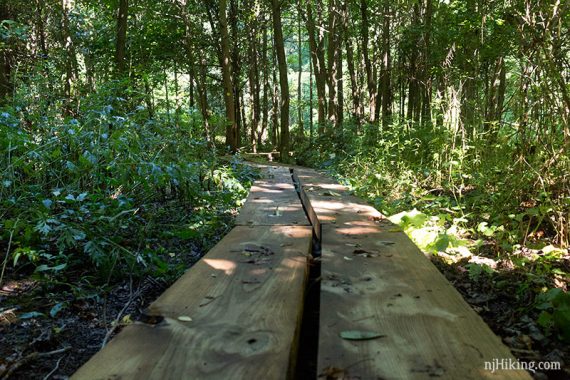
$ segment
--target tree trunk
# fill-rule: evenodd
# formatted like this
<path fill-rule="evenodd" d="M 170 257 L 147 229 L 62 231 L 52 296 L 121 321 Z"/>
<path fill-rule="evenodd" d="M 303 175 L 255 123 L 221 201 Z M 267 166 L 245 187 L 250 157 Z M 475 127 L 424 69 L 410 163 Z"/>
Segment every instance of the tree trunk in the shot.
<path fill-rule="evenodd" d="M 263 79 L 263 87 L 262 110 L 263 110 L 262 117 L 262 124 L 260 133 L 258 134 L 258 138 L 257 145 L 260 146 L 261 145 L 264 132 L 268 130 L 269 108 L 269 94 L 270 90 L 269 77 L 269 62 L 267 54 L 268 48 L 268 39 L 267 28 L 264 22 L 263 31 L 262 53 Z"/>
<path fill-rule="evenodd" d="M 36 0 L 37 22 L 37 38 L 38 38 L 41 57 L 44 60 L 48 58 L 48 53 L 46 41 L 45 25 L 44 4 L 44 0 Z"/>
<path fill-rule="evenodd" d="M 505 58 L 501 58 L 500 70 L 499 75 L 499 83 L 497 91 L 497 99 L 495 104 L 494 113 L 494 120 L 500 123 L 502 118 L 505 97 L 506 87 L 506 65 L 504 59 Z"/>
<path fill-rule="evenodd" d="M 391 16 L 388 2 L 385 0 L 384 5 L 382 35 L 382 62 L 381 83 L 382 105 L 382 125 L 385 130 L 391 123 L 392 109 L 391 65 L 390 33 L 390 20 Z"/>
<path fill-rule="evenodd" d="M 207 75 L 207 61 L 204 55 L 204 51 L 200 51 L 200 57 L 199 74 L 197 80 L 197 84 L 198 100 L 203 121 L 204 127 L 204 133 L 206 140 L 209 145 L 213 145 L 214 143 L 211 135 L 209 121 L 209 110 L 207 96 L 207 85 L 206 81 Z"/>
<path fill-rule="evenodd" d="M 344 87 L 343 64 L 343 40 L 348 30 L 348 21 L 347 0 L 338 0 L 341 4 L 337 4 L 337 12 L 340 12 L 339 17 L 336 43 L 337 47 L 336 51 L 337 67 L 336 77 L 337 91 L 337 99 L 336 118 L 337 126 L 342 126 L 344 119 Z"/>
<path fill-rule="evenodd" d="M 346 47 L 347 61 L 347 65 L 349 73 L 351 87 L 352 107 L 352 116 L 358 125 L 360 125 L 362 121 L 362 115 L 361 110 L 360 99 L 359 86 L 355 69 L 354 60 L 354 55 L 352 41 L 347 37 L 345 43 Z"/>
<path fill-rule="evenodd" d="M 149 82 L 148 77 L 147 73 L 143 74 L 143 82 L 145 90 L 145 101 L 147 108 L 148 115 L 149 119 L 153 119 L 154 117 L 154 106 L 152 96 L 152 89 Z"/>
<path fill-rule="evenodd" d="M 361 22 L 362 53 L 363 54 L 367 81 L 367 86 L 369 94 L 369 122 L 374 124 L 375 119 L 377 104 L 377 86 L 374 77 L 371 62 L 368 51 L 369 43 L 369 30 L 368 9 L 367 0 L 360 0 Z"/>
<path fill-rule="evenodd" d="M 279 126 L 279 116 L 280 112 L 279 105 L 279 85 L 276 70 L 271 70 L 272 74 L 272 113 L 271 136 L 271 140 L 272 148 L 274 149 L 278 148 L 279 140 L 279 134 L 278 130 Z M 275 43 L 273 39 L 272 46 L 272 68 L 277 66 Z"/>
<path fill-rule="evenodd" d="M 311 1 L 307 1 L 307 13 L 305 21 L 307 27 L 311 57 L 316 85 L 317 91 L 318 122 L 319 126 L 319 133 L 323 133 L 323 129 L 326 119 L 326 74 L 324 54 L 324 44 L 322 28 L 320 28 L 318 33 L 317 33 Z M 318 5 L 322 7 L 319 1 Z"/>
<path fill-rule="evenodd" d="M 338 25 L 338 11 L 336 8 L 338 0 L 329 0 L 328 24 L 327 59 L 327 70 L 328 92 L 328 120 L 332 125 L 337 126 L 338 122 L 337 115 L 337 81 L 338 61 L 337 57 L 338 51 L 337 41 Z"/>
<path fill-rule="evenodd" d="M 304 137 L 303 106 L 302 101 L 302 71 L 303 67 L 302 63 L 302 40 L 301 17 L 301 8 L 299 5 L 298 12 L 298 72 L 297 95 L 297 116 L 298 122 L 299 136 L 302 140 Z"/>
<path fill-rule="evenodd" d="M 69 0 L 61 0 L 62 22 L 62 42 L 61 40 L 62 46 L 67 55 L 65 62 L 65 72 L 66 77 L 64 86 L 65 100 L 63 110 L 63 115 L 71 115 L 73 112 L 73 95 L 72 93 L 73 83 L 76 78 L 75 73 L 78 71 L 77 66 L 77 61 L 74 44 L 71 36 L 69 22 L 69 13 L 71 6 Z"/>
<path fill-rule="evenodd" d="M 226 146 L 229 146 L 231 152 L 237 152 L 238 131 L 234 95 L 234 89 L 232 77 L 232 64 L 230 54 L 230 42 L 229 38 L 227 16 L 226 17 L 227 0 L 219 0 L 218 7 L 219 12 L 218 17 L 221 48 L 221 57 L 222 78 L 227 122 L 226 127 Z"/>
<path fill-rule="evenodd" d="M 230 25 L 230 39 L 232 42 L 231 56 L 232 80 L 234 99 L 235 105 L 234 104 L 236 119 L 235 117 L 236 129 L 234 136 L 233 135 L 236 151 L 241 143 L 241 130 L 243 125 L 240 81 L 240 75 L 241 67 L 239 52 L 238 29 L 237 23 L 238 19 L 238 7 L 237 0 L 230 0 L 230 11 L 229 15 Z"/>
<path fill-rule="evenodd" d="M 115 56 L 117 72 L 120 75 L 124 75 L 127 67 L 126 54 L 127 33 L 128 25 L 128 11 L 129 9 L 128 0 L 119 0 L 119 6 L 117 18 L 117 28 L 116 47 Z"/>
<path fill-rule="evenodd" d="M 420 76 L 421 90 L 421 120 L 422 124 L 427 124 L 431 123 L 431 85 L 429 57 L 431 48 L 431 34 L 433 11 L 433 0 L 426 0 L 426 6 L 424 14 L 424 22 L 423 47 L 422 68 Z"/>
<path fill-rule="evenodd" d="M 181 14 L 184 24 L 185 29 L 184 38 L 184 42 L 186 54 L 186 60 L 188 69 L 189 81 L 188 87 L 189 93 L 189 107 L 193 108 L 195 104 L 194 88 L 195 74 L 195 66 L 194 49 L 192 37 L 193 32 L 189 14 L 190 0 L 185 0 L 181 5 Z"/>
<path fill-rule="evenodd" d="M 286 57 L 285 55 L 281 15 L 281 0 L 272 0 L 272 9 L 274 36 L 275 46 L 279 71 L 280 93 L 281 97 L 280 102 L 280 140 L 279 149 L 280 147 L 281 160 L 287 162 L 289 157 L 289 92 Z"/>
<path fill-rule="evenodd" d="M 420 101 L 419 74 L 417 65 L 419 57 L 417 48 L 412 47 L 409 75 L 408 99 L 407 116 L 408 121 L 412 121 L 419 122 L 419 112 L 418 112 Z M 420 21 L 420 10 L 419 5 L 416 1 L 413 6 L 413 15 L 412 24 L 417 25 Z M 419 42 L 419 38 L 416 38 L 416 46 Z"/>
<path fill-rule="evenodd" d="M 309 56 L 309 71 L 310 69 L 309 78 L 309 116 L 310 134 L 309 139 L 310 137 L 310 144 L 312 147 L 314 135 L 313 109 L 313 72 L 312 59 L 310 54 Z"/>
<path fill-rule="evenodd" d="M 13 88 L 12 77 L 11 79 L 12 73 L 13 59 L 11 46 L 0 49 L 0 105 L 3 105 L 8 97 L 12 95 Z M 11 19 L 11 14 L 7 1 L 0 1 L 0 20 L 6 20 Z"/>
<path fill-rule="evenodd" d="M 247 24 L 249 40 L 249 85 L 251 104 L 251 111 L 252 115 L 251 120 L 251 127 L 250 142 L 254 153 L 257 153 L 257 135 L 259 127 L 260 113 L 260 92 L 259 75 L 258 52 L 258 42 L 257 33 L 258 15 L 254 19 Z"/>

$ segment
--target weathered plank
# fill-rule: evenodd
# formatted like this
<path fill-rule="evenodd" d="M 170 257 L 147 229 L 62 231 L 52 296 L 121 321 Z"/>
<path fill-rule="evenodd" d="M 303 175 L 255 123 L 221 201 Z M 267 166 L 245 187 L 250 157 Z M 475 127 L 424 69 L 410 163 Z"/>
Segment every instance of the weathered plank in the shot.
<path fill-rule="evenodd" d="M 312 170 L 296 169 L 296 177 L 301 181 L 304 192 L 302 196 L 309 201 L 322 230 L 320 325 L 318 363 L 318 378 L 371 379 L 425 379 L 435 377 L 449 379 L 531 379 L 525 371 L 500 371 L 493 374 L 485 368 L 485 361 L 496 359 L 515 359 L 507 348 L 463 299 L 457 291 L 409 239 L 377 211 L 363 201 L 349 194 L 347 188 Z M 365 331 L 381 334 L 378 338 L 367 340 L 348 340 L 341 337 L 341 333 L 347 331 Z"/>
<path fill-rule="evenodd" d="M 279 158 L 280 156 L 280 152 L 276 151 L 272 151 L 274 152 L 267 152 L 249 153 L 245 153 L 243 154 L 246 159 L 251 158 L 262 158 L 266 159 L 270 162 L 272 162 L 274 158 Z"/>
<path fill-rule="evenodd" d="M 243 226 L 235 228 L 202 259 L 150 306 L 149 315 L 165 318 L 156 325 L 137 323 L 127 327 L 74 375 L 73 379 L 282 379 L 290 378 L 293 368 L 307 274 L 307 259 L 311 245 L 311 228 L 307 226 L 265 226 L 247 227 Z"/>
<path fill-rule="evenodd" d="M 297 194 L 288 168 L 284 167 L 269 167 L 265 174 L 265 178 L 255 182 L 251 188 L 248 197 L 237 218 L 236 225 L 310 225 L 308 221 L 301 202 Z"/>
<path fill-rule="evenodd" d="M 485 368 L 485 362 L 498 358 L 515 360 L 509 350 L 470 307 L 456 290 L 403 233 L 391 232 L 372 223 L 352 223 L 341 226 L 323 225 L 320 326 L 318 373 L 323 377 L 334 368 L 344 370 L 348 378 L 369 379 L 421 379 L 435 377 L 450 379 L 530 379 L 525 371 L 500 371 L 493 374 Z M 341 332 L 350 330 L 375 332 L 384 335 L 376 339 L 361 341 L 350 341 L 339 337 Z"/>
<path fill-rule="evenodd" d="M 381 213 L 361 199 L 351 194 L 346 186 L 340 185 L 330 178 L 310 169 L 296 169 L 294 176 L 301 184 L 301 198 L 306 200 L 310 204 L 312 209 L 318 220 L 316 223 L 329 224 L 341 224 L 356 221 L 376 221 L 383 218 Z"/>

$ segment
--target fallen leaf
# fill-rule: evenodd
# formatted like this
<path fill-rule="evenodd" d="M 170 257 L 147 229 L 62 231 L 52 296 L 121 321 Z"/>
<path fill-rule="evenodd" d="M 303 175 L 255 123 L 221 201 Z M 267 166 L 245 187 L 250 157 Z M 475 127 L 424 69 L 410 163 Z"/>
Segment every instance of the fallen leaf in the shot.
<path fill-rule="evenodd" d="M 354 255 L 365 257 L 377 257 L 378 255 L 378 253 L 377 252 L 369 251 L 362 249 L 355 249 L 353 252 Z"/>
<path fill-rule="evenodd" d="M 351 330 L 347 330 L 340 333 L 340 337 L 347 340 L 369 340 L 379 338 L 387 336 L 376 332 L 370 331 Z"/>
<path fill-rule="evenodd" d="M 323 370 L 323 372 L 319 375 L 319 379 L 323 378 L 327 380 L 339 380 L 346 379 L 346 377 L 347 373 L 345 369 L 333 367 L 328 367 Z"/>
<path fill-rule="evenodd" d="M 280 208 L 278 206 L 273 213 L 268 216 L 273 217 L 277 217 L 282 216 L 282 212 L 278 209 Z"/>

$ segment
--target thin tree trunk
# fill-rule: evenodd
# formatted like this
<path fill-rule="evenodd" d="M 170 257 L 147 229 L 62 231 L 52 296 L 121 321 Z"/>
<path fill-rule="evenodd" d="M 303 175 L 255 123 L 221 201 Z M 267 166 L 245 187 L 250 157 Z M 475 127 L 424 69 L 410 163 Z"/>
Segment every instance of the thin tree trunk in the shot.
<path fill-rule="evenodd" d="M 125 74 L 127 65 L 126 56 L 127 31 L 128 27 L 128 11 L 129 9 L 128 0 L 119 0 L 119 7 L 117 17 L 117 35 L 116 44 L 115 59 L 117 67 L 117 71 L 120 76 Z"/>
<path fill-rule="evenodd" d="M 281 4 L 280 0 L 272 0 L 272 9 L 274 36 L 275 46 L 279 71 L 279 77 L 281 97 L 280 102 L 280 148 L 281 160 L 287 162 L 289 158 L 289 100 L 289 90 L 286 59 L 284 45 L 281 16 Z"/>
<path fill-rule="evenodd" d="M 260 111 L 260 88 L 259 79 L 258 46 L 257 30 L 258 16 L 257 16 L 247 25 L 249 38 L 249 62 L 250 60 L 249 69 L 249 84 L 251 104 L 251 111 L 252 115 L 251 120 L 251 127 L 250 142 L 254 153 L 257 153 L 257 135 L 259 127 Z"/>
<path fill-rule="evenodd" d="M 420 83 L 422 87 L 421 92 L 421 120 L 422 124 L 427 124 L 431 123 L 431 84 L 429 58 L 431 47 L 431 34 L 433 11 L 433 0 L 426 0 L 426 5 L 424 15 L 424 23 L 423 48 L 423 55 L 422 60 L 423 68 L 420 75 Z"/>
<path fill-rule="evenodd" d="M 419 112 L 416 111 L 419 109 L 419 75 L 417 65 L 419 56 L 417 48 L 412 47 L 412 51 L 410 61 L 409 79 L 407 113 L 407 120 L 419 121 Z M 416 1 L 413 6 L 413 15 L 412 24 L 418 24 L 420 21 L 420 10 L 419 5 Z M 420 40 L 416 39 L 416 45 Z"/>
<path fill-rule="evenodd" d="M 337 4 L 338 0 L 329 0 L 328 40 L 327 45 L 327 67 L 328 93 L 328 120 L 336 127 L 338 124 L 338 117 L 337 109 L 338 105 L 337 90 L 337 77 L 339 68 L 338 63 L 338 27 L 338 13 Z"/>
<path fill-rule="evenodd" d="M 163 66 L 164 83 L 163 83 L 165 90 L 166 109 L 167 115 L 167 120 L 168 124 L 171 124 L 171 107 L 170 100 L 169 87 L 168 74 L 165 66 L 164 68 Z"/>
<path fill-rule="evenodd" d="M 192 37 L 193 32 L 189 14 L 190 0 L 185 0 L 181 5 L 181 13 L 184 24 L 185 29 L 184 38 L 184 42 L 186 54 L 186 60 L 188 67 L 189 82 L 188 86 L 189 94 L 189 107 L 193 108 L 195 104 L 194 88 L 195 74 L 195 68 L 194 49 Z"/>
<path fill-rule="evenodd" d="M 276 70 L 271 70 L 272 74 L 272 83 L 273 87 L 272 96 L 272 115 L 271 138 L 272 148 L 274 149 L 278 148 L 279 142 L 279 131 L 278 133 L 279 125 L 280 110 L 279 105 L 279 83 L 277 78 L 277 74 Z M 272 42 L 272 66 L 275 67 L 277 66 L 276 52 L 274 39 Z"/>
<path fill-rule="evenodd" d="M 220 33 L 221 47 L 221 56 L 222 78 L 227 122 L 226 127 L 226 144 L 232 152 L 237 152 L 238 136 L 237 138 L 238 130 L 234 96 L 234 89 L 232 77 L 232 64 L 230 54 L 230 40 L 228 30 L 228 25 L 226 13 L 227 9 L 227 0 L 219 0 L 218 7 L 219 12 L 218 17 Z"/>
<path fill-rule="evenodd" d="M 494 120 L 500 123 L 502 118 L 505 97 L 506 87 L 506 66 L 504 58 L 501 58 L 500 70 L 499 75 L 499 83 L 497 91 L 497 99 L 495 104 L 494 113 Z"/>
<path fill-rule="evenodd" d="M 175 60 L 174 65 L 174 90 L 175 122 L 175 126 L 178 128 L 180 125 L 180 114 L 181 108 L 180 110 L 179 93 L 179 79 L 178 66 Z"/>
<path fill-rule="evenodd" d="M 374 78 L 372 66 L 368 51 L 369 43 L 369 30 L 368 9 L 367 0 L 360 0 L 361 24 L 362 52 L 364 60 L 367 81 L 367 85 L 369 96 L 369 119 L 370 123 L 375 123 L 376 110 L 377 106 L 377 86 Z"/>
<path fill-rule="evenodd" d="M 77 71 L 77 62 L 74 43 L 71 37 L 69 22 L 69 13 L 71 6 L 69 0 L 61 0 L 62 22 L 62 45 L 67 54 L 67 58 L 65 61 L 65 70 L 66 76 L 64 88 L 65 96 L 65 101 L 63 111 L 64 115 L 71 115 L 73 112 L 73 95 L 72 93 L 73 83 L 76 78 L 75 74 Z"/>
<path fill-rule="evenodd" d="M 326 119 L 326 74 L 324 54 L 324 45 L 322 27 L 317 34 L 312 4 L 311 1 L 307 1 L 307 13 L 305 21 L 307 27 L 311 57 L 317 90 L 317 98 L 319 133 L 322 133 Z M 316 4 L 320 7 L 322 7 L 320 1 Z"/>
<path fill-rule="evenodd" d="M 384 130 L 391 124 L 392 110 L 392 100 L 391 67 L 390 29 L 390 18 L 391 16 L 388 2 L 384 2 L 382 36 L 382 71 L 381 75 L 382 111 L 382 123 Z"/>
<path fill-rule="evenodd" d="M 345 42 L 346 47 L 347 63 L 347 68 L 348 68 L 351 86 L 352 108 L 352 116 L 358 125 L 360 125 L 362 121 L 361 107 L 360 102 L 360 96 L 358 87 L 359 87 L 356 74 L 354 62 L 354 55 L 352 42 L 348 37 Z"/>
<path fill-rule="evenodd" d="M 48 52 L 47 48 L 46 39 L 44 13 L 44 0 L 36 0 L 37 20 L 37 32 L 41 57 L 44 60 L 48 58 Z"/>
<path fill-rule="evenodd" d="M 13 88 L 12 75 L 12 69 L 14 61 L 11 49 L 7 49 L 3 48 L 5 49 L 0 49 L 0 105 L 5 104 L 7 98 L 12 95 Z M 11 14 L 8 3 L 5 1 L 0 1 L 0 20 L 6 20 L 11 19 Z"/>
<path fill-rule="evenodd" d="M 237 0 L 230 0 L 230 11 L 229 15 L 230 27 L 230 40 L 232 41 L 231 58 L 232 76 L 233 94 L 234 92 L 236 130 L 234 135 L 236 151 L 241 143 L 241 129 L 246 127 L 243 124 L 240 82 L 240 76 L 241 66 L 239 52 L 238 32 L 238 28 L 237 24 L 238 20 L 238 7 Z"/>
<path fill-rule="evenodd" d="M 303 139 L 304 137 L 303 106 L 302 101 L 302 71 L 303 67 L 302 56 L 302 40 L 301 17 L 301 9 L 299 6 L 298 11 L 298 72 L 297 95 L 297 114 L 299 133 L 300 138 Z"/>
<path fill-rule="evenodd" d="M 309 55 L 309 71 L 310 69 L 309 78 L 309 112 L 310 134 L 310 144 L 312 147 L 314 136 L 314 132 L 313 109 L 313 74 L 312 57 L 313 56 Z"/>
<path fill-rule="evenodd" d="M 207 75 L 207 61 L 204 55 L 204 51 L 200 51 L 200 57 L 199 74 L 197 80 L 197 85 L 198 99 L 204 127 L 204 135 L 208 144 L 213 145 L 213 141 L 211 135 L 209 121 L 210 116 L 209 113 L 209 109 L 207 97 L 207 85 L 206 81 Z"/>
<path fill-rule="evenodd" d="M 147 74 L 143 74 L 143 80 L 145 91 L 145 101 L 147 108 L 148 115 L 149 119 L 155 118 L 154 117 L 154 105 L 152 99 L 152 89 L 149 82 Z"/>
<path fill-rule="evenodd" d="M 269 108 L 269 93 L 270 89 L 269 80 L 269 62 L 267 54 L 268 54 L 268 40 L 267 27 L 265 27 L 265 21 L 264 23 L 263 32 L 262 51 L 263 81 L 262 116 L 262 123 L 261 130 L 258 135 L 258 140 L 257 145 L 260 146 L 262 142 L 263 134 L 268 130 Z"/>

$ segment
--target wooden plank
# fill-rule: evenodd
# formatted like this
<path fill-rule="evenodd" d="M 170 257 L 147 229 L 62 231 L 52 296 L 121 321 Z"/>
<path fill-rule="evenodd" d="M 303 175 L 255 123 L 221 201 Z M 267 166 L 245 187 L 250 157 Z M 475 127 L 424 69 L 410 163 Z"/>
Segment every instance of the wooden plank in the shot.
<path fill-rule="evenodd" d="M 400 232 L 389 232 L 389 223 L 384 229 L 374 223 L 356 223 L 341 225 L 323 225 L 320 327 L 318 372 L 323 379 L 334 368 L 346 371 L 347 379 L 423 379 L 434 377 L 449 379 L 531 379 L 525 371 L 499 371 L 494 374 L 485 369 L 485 361 L 496 359 L 515 359 L 508 349 L 464 300 L 457 291 L 409 239 L 406 235 Z M 383 337 L 364 341 L 351 341 L 341 338 L 339 333 L 350 330 L 378 332 Z"/>
<path fill-rule="evenodd" d="M 322 229 L 320 324 L 318 364 L 318 378 L 371 379 L 425 379 L 435 377 L 447 379 L 531 379 L 526 371 L 499 371 L 493 374 L 485 369 L 485 361 L 496 359 L 515 360 L 509 350 L 462 298 L 457 291 L 410 240 L 376 210 L 351 194 L 346 187 L 338 184 L 330 178 L 309 169 L 295 169 L 295 177 L 302 183 L 302 199 L 308 199 Z M 341 331 L 373 331 L 384 336 L 374 339 L 357 341 L 340 338 Z"/>
<path fill-rule="evenodd" d="M 235 228 L 202 259 L 150 306 L 148 314 L 165 319 L 156 325 L 137 323 L 127 327 L 74 375 L 73 379 L 284 379 L 291 377 L 295 355 L 303 303 L 304 291 L 308 268 L 307 257 L 310 251 L 312 234 L 309 226 L 267 226 L 247 227 L 243 226 Z"/>
<path fill-rule="evenodd" d="M 355 221 L 377 221 L 383 219 L 382 214 L 363 200 L 351 194 L 347 187 L 339 184 L 329 177 L 323 175 L 311 169 L 295 169 L 293 177 L 301 183 L 301 198 L 305 205 L 310 204 L 310 209 L 309 216 L 314 226 L 318 226 L 318 224 L 337 224 L 339 225 Z M 310 217 L 312 212 L 315 217 Z"/>
<path fill-rule="evenodd" d="M 250 190 L 248 197 L 237 218 L 236 225 L 308 225 L 310 224 L 303 209 L 303 207 L 295 188 L 288 168 L 284 167 L 269 167 L 266 171 L 264 179 L 256 181 Z"/>

